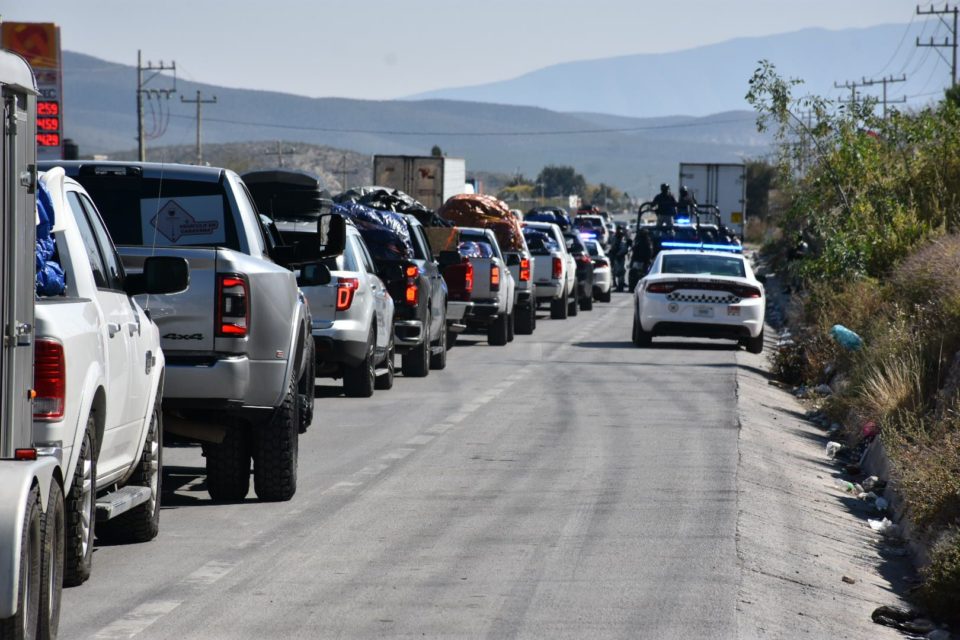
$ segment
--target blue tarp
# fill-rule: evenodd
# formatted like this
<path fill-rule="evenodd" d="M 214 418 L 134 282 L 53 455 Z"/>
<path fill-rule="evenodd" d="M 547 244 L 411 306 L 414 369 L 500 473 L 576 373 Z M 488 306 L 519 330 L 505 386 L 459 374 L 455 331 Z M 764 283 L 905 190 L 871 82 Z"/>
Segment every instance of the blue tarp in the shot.
<path fill-rule="evenodd" d="M 50 232 L 55 222 L 55 217 L 52 199 L 45 185 L 40 180 L 37 191 L 37 211 L 38 221 L 36 229 L 36 294 L 45 297 L 63 295 L 65 288 L 64 273 L 60 265 L 53 260 L 56 251 L 55 240 Z"/>
<path fill-rule="evenodd" d="M 371 208 L 357 203 L 348 202 L 333 205 L 333 212 L 351 219 L 361 234 L 374 260 L 409 260 L 415 256 L 407 222 L 403 219 L 402 214 Z"/>

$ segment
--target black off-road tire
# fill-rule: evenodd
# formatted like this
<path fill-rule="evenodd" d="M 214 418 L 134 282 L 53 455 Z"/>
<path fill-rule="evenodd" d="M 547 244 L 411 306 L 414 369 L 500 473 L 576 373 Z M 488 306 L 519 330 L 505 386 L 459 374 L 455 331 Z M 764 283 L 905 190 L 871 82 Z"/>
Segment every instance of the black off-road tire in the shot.
<path fill-rule="evenodd" d="M 415 347 L 402 354 L 402 371 L 405 377 L 425 377 L 429 374 L 430 368 L 430 356 L 429 329 L 432 322 L 428 314 L 423 331 L 423 341 Z"/>
<path fill-rule="evenodd" d="M 446 340 L 446 347 L 448 351 L 453 348 L 456 344 L 458 338 L 458 334 L 451 330 L 447 329 L 446 331 L 447 335 Z"/>
<path fill-rule="evenodd" d="M 249 491 L 251 455 L 250 436 L 245 426 L 236 425 L 227 429 L 222 442 L 217 444 L 211 443 L 203 443 L 203 451 L 206 459 L 207 489 L 212 499 L 217 502 L 238 502 L 244 500 Z"/>
<path fill-rule="evenodd" d="M 389 346 L 383 363 L 387 371 L 382 374 L 377 376 L 375 382 L 375 389 L 380 390 L 388 390 L 392 388 L 394 384 L 395 374 L 395 348 L 392 340 Z"/>
<path fill-rule="evenodd" d="M 513 311 L 508 315 L 507 326 L 507 341 L 512 342 L 515 338 L 515 324 L 516 320 L 515 311 Z"/>
<path fill-rule="evenodd" d="M 91 572 L 96 520 L 96 465 L 94 439 L 95 422 L 93 415 L 89 415 L 70 489 L 65 496 L 66 529 L 65 538 L 65 556 L 63 585 L 68 586 L 78 586 L 89 578 Z M 85 476 L 89 486 L 84 490 Z"/>
<path fill-rule="evenodd" d="M 741 342 L 749 353 L 756 354 L 760 354 L 763 352 L 764 344 L 764 332 L 761 328 L 761 332 L 754 339 L 753 337 L 744 339 Z"/>
<path fill-rule="evenodd" d="M 65 544 L 65 516 L 64 497 L 60 484 L 54 479 L 51 485 L 47 505 L 47 510 L 43 517 L 42 528 L 43 551 L 41 561 L 40 594 L 38 636 L 41 640 L 54 640 L 58 634 L 61 603 Z M 0 630 L 0 637 L 7 638 Z"/>
<path fill-rule="evenodd" d="M 308 356 L 304 367 L 304 371 L 298 386 L 298 390 L 300 402 L 300 425 L 299 432 L 304 434 L 312 423 L 314 412 L 315 391 L 316 381 L 316 347 L 311 336 L 310 339 L 310 346 L 308 350 Z"/>
<path fill-rule="evenodd" d="M 269 424 L 255 427 L 254 474 L 254 488 L 257 495 L 262 501 L 288 501 L 295 495 L 297 486 L 299 423 L 299 406 L 296 400 L 296 381 L 290 380 L 282 405 L 275 412 Z"/>
<path fill-rule="evenodd" d="M 373 395 L 376 383 L 376 368 L 375 359 L 376 337 L 375 329 L 371 328 L 364 358 L 357 366 L 344 366 L 343 382 L 344 392 L 348 397 L 367 398 Z"/>
<path fill-rule="evenodd" d="M 577 316 L 579 312 L 578 299 L 579 295 L 575 290 L 571 296 L 568 300 L 567 304 L 568 314 L 569 317 L 573 317 Z"/>
<path fill-rule="evenodd" d="M 533 333 L 535 324 L 535 316 L 536 312 L 532 304 L 530 306 L 522 308 L 515 319 L 515 333 L 521 335 L 529 335 Z"/>
<path fill-rule="evenodd" d="M 598 297 L 598 301 L 605 303 L 610 303 L 612 299 L 612 286 L 611 289 L 604 292 L 601 291 Z"/>
<path fill-rule="evenodd" d="M 152 498 L 146 502 L 113 519 L 99 524 L 97 532 L 98 539 L 111 543 L 141 543 L 154 539 L 159 531 L 160 506 L 162 475 L 162 415 L 159 398 L 155 401 L 147 436 L 139 463 L 127 484 L 137 486 L 147 486 L 152 488 Z"/>
<path fill-rule="evenodd" d="M 488 343 L 493 346 L 503 346 L 507 344 L 508 340 L 508 315 L 504 312 L 495 317 L 494 321 L 489 325 L 487 333 L 488 335 Z"/>
<path fill-rule="evenodd" d="M 584 311 L 591 311 L 593 308 L 593 300 L 592 296 L 590 297 L 585 297 L 580 299 L 580 309 Z"/>
<path fill-rule="evenodd" d="M 43 516 L 38 486 L 34 486 L 28 495 L 25 516 L 21 534 L 20 569 L 17 610 L 17 614 L 0 620 L 0 638 L 15 640 L 32 640 L 37 637 L 42 589 L 41 585 L 43 540 Z"/>
<path fill-rule="evenodd" d="M 550 303 L 550 315 L 551 319 L 566 319 L 568 316 L 568 308 L 566 296 L 559 299 L 553 299 Z"/>
<path fill-rule="evenodd" d="M 447 360 L 447 338 L 446 321 L 444 320 L 438 340 L 432 345 L 429 366 L 433 370 L 442 370 L 446 368 Z"/>

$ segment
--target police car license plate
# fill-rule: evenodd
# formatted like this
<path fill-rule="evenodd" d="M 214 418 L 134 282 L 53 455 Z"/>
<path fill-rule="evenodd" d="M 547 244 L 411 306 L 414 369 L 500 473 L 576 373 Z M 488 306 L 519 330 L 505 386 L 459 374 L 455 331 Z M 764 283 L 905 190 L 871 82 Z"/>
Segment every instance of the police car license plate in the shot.
<path fill-rule="evenodd" d="M 699 306 L 694 308 L 694 317 L 701 318 L 712 318 L 714 314 L 713 308 L 705 306 Z"/>

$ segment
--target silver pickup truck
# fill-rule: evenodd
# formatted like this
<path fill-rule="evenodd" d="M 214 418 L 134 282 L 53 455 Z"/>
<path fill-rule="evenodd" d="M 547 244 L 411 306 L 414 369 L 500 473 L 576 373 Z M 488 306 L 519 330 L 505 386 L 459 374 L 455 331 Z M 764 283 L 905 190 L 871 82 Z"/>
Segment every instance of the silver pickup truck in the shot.
<path fill-rule="evenodd" d="M 190 268 L 191 287 L 183 293 L 144 297 L 139 301 L 158 325 L 167 366 L 163 403 L 166 432 L 202 444 L 206 462 L 208 492 L 216 501 L 241 501 L 249 492 L 250 464 L 253 459 L 254 490 L 261 500 L 290 500 L 297 488 L 298 437 L 310 423 L 313 403 L 313 347 L 310 310 L 290 268 L 342 252 L 344 237 L 343 219 L 323 216 L 328 234 L 318 233 L 315 243 L 303 242 L 295 246 L 278 245 L 264 227 L 246 187 L 234 172 L 218 168 L 160 164 L 76 161 L 55 163 L 86 188 L 98 205 L 128 272 L 140 272 L 147 257 L 158 255 L 186 258 Z"/>

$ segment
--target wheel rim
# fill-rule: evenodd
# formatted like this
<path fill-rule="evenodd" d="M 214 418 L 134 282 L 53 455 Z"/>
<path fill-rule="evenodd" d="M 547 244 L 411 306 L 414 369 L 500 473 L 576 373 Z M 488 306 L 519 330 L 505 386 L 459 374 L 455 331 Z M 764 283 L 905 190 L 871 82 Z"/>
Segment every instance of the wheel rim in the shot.
<path fill-rule="evenodd" d="M 81 543 L 82 557 L 86 557 L 89 548 L 91 543 L 90 536 L 93 517 L 94 505 L 92 467 L 92 463 L 89 456 L 83 460 L 83 476 L 81 488 L 82 501 L 83 507 L 80 514 L 82 539 Z"/>
<path fill-rule="evenodd" d="M 151 437 L 147 445 L 149 447 L 148 454 L 148 462 L 149 484 L 151 489 L 150 508 L 152 513 L 157 507 L 159 488 L 160 464 L 160 448 L 156 418 L 154 417 L 151 426 Z"/>

